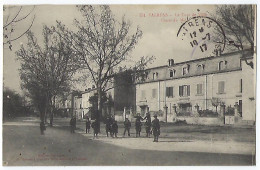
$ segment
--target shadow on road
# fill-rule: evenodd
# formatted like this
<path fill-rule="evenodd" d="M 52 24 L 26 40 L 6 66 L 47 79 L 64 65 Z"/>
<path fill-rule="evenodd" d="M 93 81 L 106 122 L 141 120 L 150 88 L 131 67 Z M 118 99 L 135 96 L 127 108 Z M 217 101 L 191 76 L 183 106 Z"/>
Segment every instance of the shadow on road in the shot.
<path fill-rule="evenodd" d="M 160 142 L 164 142 L 168 143 L 175 142 L 194 142 L 192 141 L 157 141 Z"/>

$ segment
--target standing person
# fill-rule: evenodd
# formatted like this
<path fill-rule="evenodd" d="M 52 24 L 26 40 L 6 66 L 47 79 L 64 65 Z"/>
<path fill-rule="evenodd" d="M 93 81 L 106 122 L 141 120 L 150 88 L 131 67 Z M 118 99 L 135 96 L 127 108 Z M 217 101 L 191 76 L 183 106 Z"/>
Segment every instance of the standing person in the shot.
<path fill-rule="evenodd" d="M 70 121 L 71 133 L 75 133 L 76 125 L 76 118 L 77 117 L 73 116 Z"/>
<path fill-rule="evenodd" d="M 108 134 L 109 132 L 111 137 L 112 135 L 111 130 L 112 120 L 108 115 L 106 122 L 106 126 L 105 126 L 107 137 L 109 136 Z"/>
<path fill-rule="evenodd" d="M 140 121 L 144 120 L 140 115 L 140 114 L 139 112 L 137 116 L 135 116 L 136 120 L 142 122 Z"/>
<path fill-rule="evenodd" d="M 95 119 L 95 120 L 91 125 L 92 129 L 93 127 L 93 132 L 94 136 L 93 139 L 95 139 L 95 137 L 98 138 L 98 134 L 99 130 L 97 119 Z"/>
<path fill-rule="evenodd" d="M 152 142 L 158 142 L 158 138 L 160 134 L 160 126 L 159 119 L 157 119 L 157 115 L 154 115 L 154 119 L 155 118 L 152 122 L 152 128 L 154 137 L 154 141 Z"/>
<path fill-rule="evenodd" d="M 146 137 L 150 137 L 151 131 L 151 117 L 149 111 L 147 114 L 146 112 L 146 117 L 142 118 L 145 119 L 146 119 L 145 125 L 146 131 L 146 135 L 147 133 Z"/>
<path fill-rule="evenodd" d="M 90 132 L 91 120 L 90 122 L 88 115 L 86 118 L 86 133 L 90 133 Z"/>
<path fill-rule="evenodd" d="M 124 122 L 124 132 L 123 136 L 125 136 L 126 130 L 128 133 L 129 138 L 130 137 L 130 133 L 131 123 L 127 117 Z"/>
<path fill-rule="evenodd" d="M 136 129 L 136 137 L 140 136 L 138 137 L 140 137 L 141 128 L 142 124 L 140 119 L 136 119 L 135 125 Z"/>
<path fill-rule="evenodd" d="M 112 132 L 112 137 L 116 137 L 117 139 L 118 128 L 117 121 L 113 121 L 111 128 Z"/>
<path fill-rule="evenodd" d="M 146 133 L 146 137 L 150 137 L 151 127 L 151 123 L 147 122 L 149 121 L 147 119 L 145 123 L 144 126 L 145 124 Z"/>
<path fill-rule="evenodd" d="M 40 127 L 41 135 L 44 135 L 44 130 L 45 132 L 46 128 L 43 121 L 40 123 Z"/>

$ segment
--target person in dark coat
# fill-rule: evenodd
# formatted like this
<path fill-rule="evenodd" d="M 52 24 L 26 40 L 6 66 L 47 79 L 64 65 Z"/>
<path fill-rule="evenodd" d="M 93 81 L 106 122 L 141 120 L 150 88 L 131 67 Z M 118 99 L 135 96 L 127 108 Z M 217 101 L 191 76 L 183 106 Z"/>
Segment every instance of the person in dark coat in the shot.
<path fill-rule="evenodd" d="M 107 136 L 108 137 L 109 136 L 108 133 L 110 133 L 111 138 L 112 136 L 111 130 L 112 122 L 112 118 L 111 117 L 107 117 L 106 122 L 105 122 L 106 124 L 105 128 Z"/>
<path fill-rule="evenodd" d="M 146 113 L 146 117 L 142 118 L 145 120 L 146 119 L 145 125 L 146 131 L 146 135 L 147 133 L 146 137 L 150 137 L 151 131 L 151 118 L 150 113 Z"/>
<path fill-rule="evenodd" d="M 150 124 L 148 120 L 147 119 L 144 125 L 146 130 L 146 137 L 150 137 L 151 127 L 151 122 Z"/>
<path fill-rule="evenodd" d="M 140 136 L 138 137 L 140 137 L 141 128 L 142 124 L 140 119 L 136 119 L 135 125 L 136 129 L 136 137 Z"/>
<path fill-rule="evenodd" d="M 124 132 L 123 136 L 125 136 L 126 130 L 128 132 L 128 136 L 130 136 L 130 133 L 131 123 L 127 117 L 124 122 Z"/>
<path fill-rule="evenodd" d="M 70 121 L 71 133 L 75 133 L 76 125 L 76 118 L 77 117 L 73 116 Z"/>
<path fill-rule="evenodd" d="M 136 121 L 140 121 L 140 123 L 143 119 L 144 120 L 140 115 L 139 113 L 136 117 L 135 115 Z"/>
<path fill-rule="evenodd" d="M 154 137 L 154 141 L 152 142 L 158 142 L 158 138 L 160 134 L 160 126 L 159 119 L 157 119 L 157 115 L 154 115 L 154 119 L 155 118 L 152 122 L 152 129 Z"/>
<path fill-rule="evenodd" d="M 112 132 L 112 137 L 116 137 L 117 139 L 118 128 L 117 121 L 113 121 L 111 128 Z"/>
<path fill-rule="evenodd" d="M 95 137 L 98 138 L 99 129 L 97 119 L 95 119 L 95 120 L 91 125 L 92 129 L 93 127 L 93 132 L 94 136 L 93 139 L 95 139 Z"/>
<path fill-rule="evenodd" d="M 44 130 L 45 132 L 46 128 L 43 121 L 40 123 L 40 127 L 41 135 L 44 135 Z"/>
<path fill-rule="evenodd" d="M 90 132 L 91 120 L 90 122 L 89 117 L 86 117 L 86 133 L 90 133 Z"/>

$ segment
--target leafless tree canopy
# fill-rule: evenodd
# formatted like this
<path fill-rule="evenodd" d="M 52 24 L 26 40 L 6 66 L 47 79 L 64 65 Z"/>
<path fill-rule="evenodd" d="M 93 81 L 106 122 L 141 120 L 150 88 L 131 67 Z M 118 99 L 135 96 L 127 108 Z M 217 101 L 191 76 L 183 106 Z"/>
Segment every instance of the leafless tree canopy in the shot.
<path fill-rule="evenodd" d="M 23 6 L 17 7 L 8 6 L 4 6 L 3 8 L 4 12 L 9 12 L 8 10 L 11 8 L 18 8 L 18 9 L 14 15 L 8 14 L 5 18 L 4 16 L 3 29 L 3 39 L 4 37 L 3 43 L 4 45 L 8 45 L 9 49 L 12 50 L 12 42 L 20 38 L 26 34 L 31 28 L 34 22 L 35 16 L 34 14 L 33 17 L 33 18 L 30 24 L 31 25 L 28 25 L 27 29 L 22 32 L 21 32 L 18 34 L 13 33 L 16 31 L 17 25 L 19 28 L 19 25 L 23 23 L 25 19 L 29 17 L 34 9 L 34 6 L 29 12 L 25 14 L 21 14 L 22 10 L 23 10 Z"/>
<path fill-rule="evenodd" d="M 255 10 L 253 5 L 218 5 L 216 11 L 218 16 L 218 20 L 222 25 L 225 31 L 228 42 L 229 42 L 241 50 L 250 48 L 253 49 L 254 47 L 254 34 Z"/>
<path fill-rule="evenodd" d="M 95 84 L 98 89 L 98 93 L 101 95 L 101 91 L 105 91 L 109 83 L 112 83 L 112 79 L 116 73 L 123 71 L 126 67 L 122 66 L 122 62 L 127 60 L 131 58 L 129 54 L 135 47 L 142 35 L 142 31 L 137 27 L 135 31 L 131 34 L 130 31 L 131 26 L 130 22 L 126 20 L 124 15 L 120 21 L 116 20 L 109 6 L 105 5 L 97 6 L 85 5 L 76 6 L 81 13 L 84 19 L 80 21 L 76 19 L 74 21 L 78 32 L 73 32 L 68 30 L 61 22 L 58 22 L 58 29 L 55 30 L 66 42 L 72 46 L 78 56 L 80 56 L 81 62 L 81 68 L 87 69 L 91 78 L 91 81 Z M 142 62 L 142 65 L 146 65 L 150 59 L 146 59 L 148 60 Z M 99 109 L 101 107 L 99 103 Z M 101 97 L 100 95 L 99 100 Z"/>
<path fill-rule="evenodd" d="M 218 5 L 216 11 L 216 15 L 215 17 L 218 22 L 222 25 L 225 32 L 227 45 L 228 50 L 232 50 L 233 49 L 242 51 L 242 53 L 246 50 L 251 50 L 252 54 L 254 51 L 254 38 L 255 22 L 256 6 L 252 5 Z M 253 63 L 249 62 L 245 59 L 247 65 L 249 65 L 252 69 L 253 67 Z M 216 31 L 220 33 L 220 29 Z M 243 57 L 245 58 L 244 54 Z"/>

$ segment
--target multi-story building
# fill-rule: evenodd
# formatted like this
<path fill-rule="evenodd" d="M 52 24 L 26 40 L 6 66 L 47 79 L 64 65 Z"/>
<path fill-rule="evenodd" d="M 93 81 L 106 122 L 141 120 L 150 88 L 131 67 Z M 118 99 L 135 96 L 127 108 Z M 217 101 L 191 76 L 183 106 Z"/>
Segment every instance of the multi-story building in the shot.
<path fill-rule="evenodd" d="M 88 88 L 90 89 L 86 89 L 85 92 L 82 92 L 82 109 L 83 119 L 87 114 L 90 118 L 93 117 L 92 115 L 91 117 L 91 108 L 93 107 L 90 101 L 89 102 L 90 97 L 94 96 L 97 91 L 96 88 Z"/>
<path fill-rule="evenodd" d="M 143 115 L 149 111 L 153 114 L 158 114 L 165 121 L 171 121 L 176 120 L 176 117 L 181 116 L 187 118 L 197 116 L 201 116 L 205 113 L 211 113 L 211 117 L 214 113 L 218 117 L 222 117 L 219 122 L 224 122 L 223 117 L 228 114 L 230 115 L 234 115 L 240 119 L 248 121 L 255 121 L 255 74 L 254 69 L 247 65 L 241 57 L 241 52 L 233 52 L 216 57 L 202 58 L 178 63 L 174 63 L 174 59 L 170 59 L 168 65 L 153 68 L 145 70 L 146 76 L 144 81 L 136 81 L 136 99 L 137 111 Z M 249 60 L 253 60 L 249 53 L 246 57 Z"/>
<path fill-rule="evenodd" d="M 83 119 L 84 113 L 82 107 L 82 94 L 78 94 L 80 95 L 74 96 L 74 115 L 75 115 L 77 119 Z"/>

